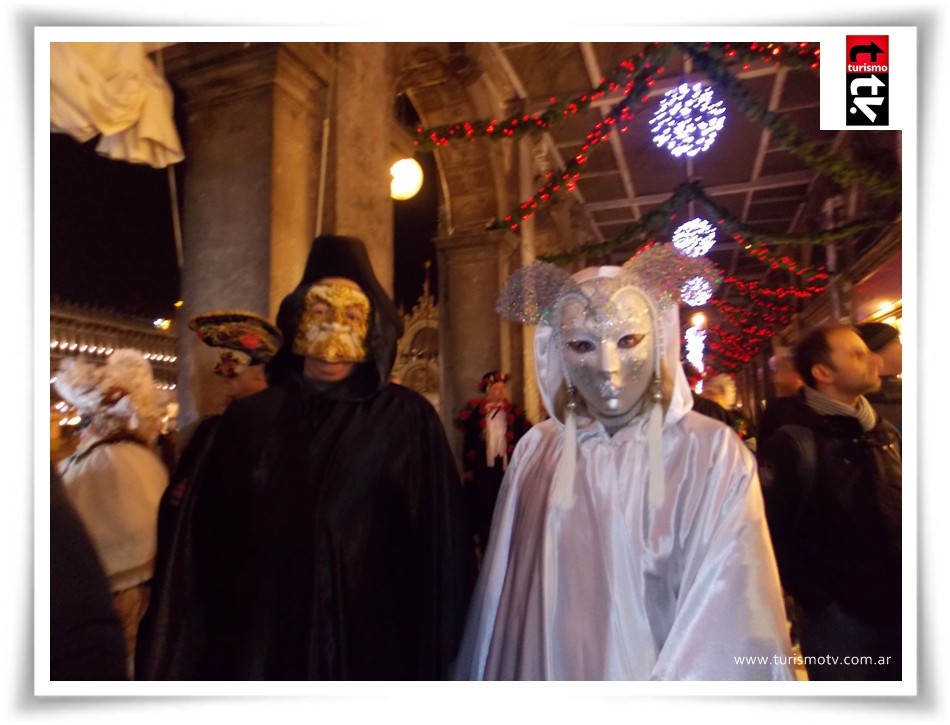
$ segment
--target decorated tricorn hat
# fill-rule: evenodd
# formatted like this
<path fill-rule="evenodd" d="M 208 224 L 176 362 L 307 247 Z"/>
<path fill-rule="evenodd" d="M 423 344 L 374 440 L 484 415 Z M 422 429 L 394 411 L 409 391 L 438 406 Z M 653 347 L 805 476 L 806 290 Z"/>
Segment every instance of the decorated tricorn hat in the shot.
<path fill-rule="evenodd" d="M 499 382 L 503 383 L 507 383 L 510 378 L 510 374 L 505 372 L 505 373 L 495 370 L 487 373 L 483 376 L 479 384 L 479 391 L 485 393 L 494 384 Z"/>
<path fill-rule="evenodd" d="M 275 355 L 283 340 L 280 331 L 265 318 L 252 312 L 240 310 L 228 310 L 202 313 L 191 318 L 189 326 L 206 345 L 240 353 L 248 358 L 247 364 L 265 364 Z"/>

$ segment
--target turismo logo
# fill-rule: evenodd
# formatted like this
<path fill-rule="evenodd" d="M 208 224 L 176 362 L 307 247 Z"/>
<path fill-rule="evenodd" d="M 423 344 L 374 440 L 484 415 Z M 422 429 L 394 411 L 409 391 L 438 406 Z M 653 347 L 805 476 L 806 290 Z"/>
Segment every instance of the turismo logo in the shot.
<path fill-rule="evenodd" d="M 881 127 L 889 125 L 889 97 L 888 76 L 889 72 L 888 35 L 860 36 L 848 35 L 846 41 L 847 126 Z"/>

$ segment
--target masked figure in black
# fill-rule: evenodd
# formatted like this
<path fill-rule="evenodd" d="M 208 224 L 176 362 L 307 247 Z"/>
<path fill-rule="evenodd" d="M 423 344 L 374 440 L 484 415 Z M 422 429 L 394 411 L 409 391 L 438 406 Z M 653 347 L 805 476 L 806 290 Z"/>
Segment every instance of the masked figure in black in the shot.
<path fill-rule="evenodd" d="M 456 652 L 476 569 L 465 522 L 461 482 L 439 417 L 428 401 L 410 389 L 388 382 L 402 326 L 397 310 L 375 277 L 362 241 L 326 234 L 315 239 L 301 282 L 282 302 L 276 320 L 285 342 L 267 367 L 268 389 L 231 405 L 224 415 L 212 449 L 199 473 L 202 485 L 186 490 L 173 560 L 178 584 L 169 589 L 161 637 L 138 671 L 153 679 L 395 680 L 444 678 Z"/>

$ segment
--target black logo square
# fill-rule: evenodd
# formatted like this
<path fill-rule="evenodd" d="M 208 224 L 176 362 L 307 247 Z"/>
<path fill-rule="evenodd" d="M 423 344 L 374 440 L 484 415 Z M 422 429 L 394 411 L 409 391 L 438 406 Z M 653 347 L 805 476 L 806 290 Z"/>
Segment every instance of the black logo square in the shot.
<path fill-rule="evenodd" d="M 847 101 L 846 118 L 846 126 L 880 127 L 889 125 L 888 73 L 869 73 L 867 74 L 846 74 L 846 97 Z"/>

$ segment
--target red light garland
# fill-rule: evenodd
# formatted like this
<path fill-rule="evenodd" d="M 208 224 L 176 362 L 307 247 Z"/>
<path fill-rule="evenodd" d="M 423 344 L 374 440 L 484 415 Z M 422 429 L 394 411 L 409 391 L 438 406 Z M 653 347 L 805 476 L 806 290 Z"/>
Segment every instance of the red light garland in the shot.
<path fill-rule="evenodd" d="M 546 172 L 545 181 L 532 196 L 521 202 L 516 210 L 491 226 L 518 230 L 521 222 L 558 194 L 575 189 L 591 153 L 617 129 L 622 133 L 645 101 L 674 46 L 680 48 L 751 118 L 759 122 L 807 163 L 840 183 L 862 185 L 879 194 L 899 194 L 900 180 L 856 168 L 851 161 L 803 141 L 789 119 L 766 109 L 743 88 L 726 65 L 735 65 L 747 71 L 755 61 L 801 70 L 818 71 L 821 51 L 816 43 L 750 43 L 742 44 L 720 43 L 690 44 L 651 44 L 644 51 L 621 62 L 611 76 L 589 91 L 563 103 L 552 97 L 547 109 L 539 114 L 520 114 L 501 121 L 496 119 L 457 123 L 426 130 L 418 128 L 415 143 L 422 151 L 442 147 L 457 139 L 516 138 L 528 133 L 539 133 L 575 115 L 609 93 L 620 93 L 624 97 L 590 130 L 578 152 L 562 169 Z M 720 274 L 724 283 L 731 285 L 754 306 L 744 309 L 717 299 L 708 303 L 718 310 L 721 321 L 709 326 L 707 342 L 712 367 L 731 372 L 751 361 L 776 326 L 787 325 L 799 301 L 824 291 L 829 276 L 822 268 L 800 267 L 790 256 L 772 254 L 770 245 L 824 244 L 886 223 L 875 219 L 862 220 L 816 234 L 798 236 L 761 234 L 750 230 L 712 201 L 695 182 L 678 187 L 668 201 L 610 241 L 540 258 L 544 261 L 563 263 L 604 253 L 638 238 L 645 239 L 676 219 L 678 211 L 687 200 L 705 204 L 719 227 L 747 252 L 774 270 L 784 269 L 798 277 L 804 285 L 772 288 Z M 777 301 L 789 299 L 792 306 Z"/>

